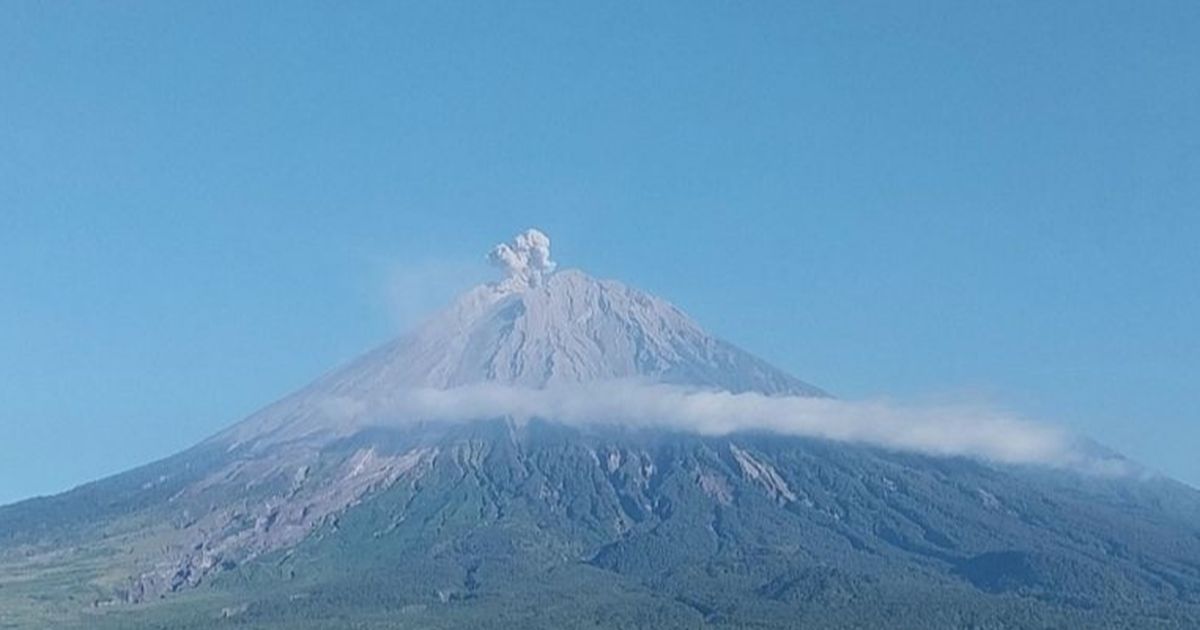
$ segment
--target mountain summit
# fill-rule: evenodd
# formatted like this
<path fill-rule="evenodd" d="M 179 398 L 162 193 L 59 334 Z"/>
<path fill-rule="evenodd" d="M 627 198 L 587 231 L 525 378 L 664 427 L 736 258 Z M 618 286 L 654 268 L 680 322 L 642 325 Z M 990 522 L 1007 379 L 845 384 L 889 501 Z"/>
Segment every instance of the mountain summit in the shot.
<path fill-rule="evenodd" d="M 575 269 L 558 272 L 550 257 L 550 239 L 533 228 L 515 238 L 512 244 L 499 244 L 488 257 L 507 272 L 503 280 L 474 288 L 410 335 L 397 339 L 321 383 L 338 391 L 366 392 L 378 388 L 426 387 L 443 389 L 486 382 L 537 388 L 609 379 L 636 379 L 744 392 L 817 396 L 825 394 L 722 340 L 713 337 L 677 308 L 664 300 L 610 280 L 599 280 Z"/>
<path fill-rule="evenodd" d="M 753 414 L 761 421 L 786 408 L 808 427 L 840 402 L 710 334 L 676 308 L 654 296 L 573 270 L 556 270 L 547 236 L 533 229 L 491 251 L 505 278 L 473 289 L 422 325 L 181 454 L 57 495 L 0 507 L 0 628 L 450 628 L 454 627 L 593 628 L 1196 628 L 1200 620 L 1200 493 L 1162 478 L 1105 477 L 819 439 L 766 430 L 686 431 L 671 423 L 585 425 L 544 412 L 519 422 L 495 400 L 532 393 L 560 397 L 551 410 L 569 411 L 585 385 L 637 382 L 652 392 L 703 392 L 707 418 Z M 451 422 L 403 406 L 403 422 L 390 421 L 393 400 L 435 392 L 439 401 L 455 401 L 482 387 L 499 394 Z M 695 412 L 698 398 L 674 396 L 644 407 L 643 414 Z M 885 410 L 869 406 L 821 422 L 837 431 Z M 914 426 L 906 417 L 879 425 L 927 441 L 931 426 Z M 969 423 L 954 418 L 936 428 L 960 443 Z M 1007 440 L 1008 424 L 985 426 L 983 439 Z M 617 399 L 633 390 L 599 389 Z"/>
<path fill-rule="evenodd" d="M 363 356 L 235 427 L 228 435 L 242 441 L 271 434 L 276 438 L 346 431 L 347 402 L 357 407 L 379 409 L 379 403 L 409 389 L 447 389 L 484 383 L 531 388 L 541 388 L 626 379 L 740 393 L 824 397 L 825 392 L 712 335 L 669 302 L 612 280 L 600 280 L 574 269 L 555 272 L 556 264 L 550 261 L 549 238 L 533 228 L 515 238 L 512 244 L 499 244 L 488 257 L 507 274 L 502 280 L 474 287 L 413 331 Z"/>
<path fill-rule="evenodd" d="M 659 382 L 774 394 L 822 395 L 821 391 L 802 382 L 739 349 L 713 337 L 672 304 L 614 281 L 596 279 L 576 270 L 566 270 L 543 277 L 533 284 L 508 280 L 475 288 L 412 334 L 391 343 L 335 376 L 342 386 L 353 389 L 387 386 L 448 388 L 486 381 L 535 388 L 608 379 L 636 378 Z"/>

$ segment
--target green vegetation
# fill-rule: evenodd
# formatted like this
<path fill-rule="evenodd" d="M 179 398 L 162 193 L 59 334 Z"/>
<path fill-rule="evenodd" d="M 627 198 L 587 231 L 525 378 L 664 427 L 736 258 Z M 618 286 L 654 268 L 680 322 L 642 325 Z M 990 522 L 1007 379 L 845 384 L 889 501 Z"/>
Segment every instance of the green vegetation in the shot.
<path fill-rule="evenodd" d="M 47 510 L 44 504 L 9 506 L 0 515 L 0 628 L 459 628 L 463 627 L 582 628 L 1200 628 L 1200 500 L 1194 490 L 1163 480 L 1099 479 L 1064 473 L 991 467 L 971 461 L 910 456 L 804 440 L 748 435 L 727 439 L 612 431 L 589 433 L 536 424 L 518 431 L 496 422 L 438 434 L 439 455 L 429 468 L 378 489 L 295 545 L 237 561 L 167 595 L 138 603 L 112 601 L 117 577 L 169 537 L 174 507 L 154 500 L 132 509 L 99 508 L 93 520 L 74 516 L 39 547 L 24 510 Z M 378 450 L 402 452 L 430 436 L 363 436 L 328 450 L 313 475 L 337 475 L 338 463 L 368 443 Z M 55 500 L 55 509 L 71 510 L 68 494 Z M 281 482 L 258 496 L 287 491 Z"/>

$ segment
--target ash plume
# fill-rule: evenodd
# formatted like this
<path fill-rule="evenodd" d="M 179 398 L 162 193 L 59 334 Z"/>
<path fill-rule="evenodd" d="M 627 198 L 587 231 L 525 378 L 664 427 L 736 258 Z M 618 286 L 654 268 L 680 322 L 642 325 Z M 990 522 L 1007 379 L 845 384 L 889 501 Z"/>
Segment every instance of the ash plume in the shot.
<path fill-rule="evenodd" d="M 488 260 L 494 265 L 504 270 L 509 280 L 519 283 L 534 286 L 540 284 L 543 276 L 552 273 L 557 265 L 550 257 L 550 239 L 546 234 L 535 228 L 531 228 L 514 237 L 510 242 L 496 245 L 488 255 Z"/>

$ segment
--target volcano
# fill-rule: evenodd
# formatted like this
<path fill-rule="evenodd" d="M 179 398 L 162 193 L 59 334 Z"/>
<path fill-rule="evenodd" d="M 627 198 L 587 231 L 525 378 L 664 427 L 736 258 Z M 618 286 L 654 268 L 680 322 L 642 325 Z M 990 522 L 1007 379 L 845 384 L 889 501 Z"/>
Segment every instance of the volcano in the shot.
<path fill-rule="evenodd" d="M 554 265 L 545 235 L 533 229 L 491 252 L 505 278 L 470 290 L 427 322 L 177 456 L 69 491 L 0 508 L 0 628 L 440 628 L 465 627 L 825 628 L 1200 628 L 1200 492 L 1127 464 L 1116 474 L 1045 462 L 1024 462 L 850 440 L 741 423 L 742 405 L 704 412 L 737 416 L 720 430 L 690 430 L 683 423 L 624 419 L 628 392 L 701 391 L 728 401 L 753 400 L 760 416 L 786 400 L 819 411 L 837 403 L 829 394 L 708 333 L 674 305 L 625 285 Z M 641 415 L 677 414 L 692 398 L 638 408 Z M 574 397 L 595 386 L 586 406 Z"/>

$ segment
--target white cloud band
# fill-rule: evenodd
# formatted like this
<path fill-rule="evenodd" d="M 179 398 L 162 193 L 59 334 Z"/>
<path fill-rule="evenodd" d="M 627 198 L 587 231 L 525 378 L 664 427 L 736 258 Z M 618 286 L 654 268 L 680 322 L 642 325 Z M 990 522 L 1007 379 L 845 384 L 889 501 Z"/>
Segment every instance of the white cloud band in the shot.
<path fill-rule="evenodd" d="M 374 404 L 340 405 L 362 422 L 391 424 L 424 421 L 458 422 L 509 416 L 519 421 L 539 418 L 574 425 L 612 425 L 685 431 L 706 435 L 722 435 L 740 431 L 761 431 L 855 443 L 938 456 L 964 456 L 1004 463 L 1079 466 L 1087 463 L 1076 450 L 1076 441 L 1063 430 L 1033 423 L 996 410 L 969 405 L 905 406 L 879 402 L 853 402 L 834 399 L 709 391 L 676 386 L 625 381 L 610 381 L 584 385 L 531 389 L 489 384 L 467 386 L 445 390 L 427 389 L 405 390 Z"/>

